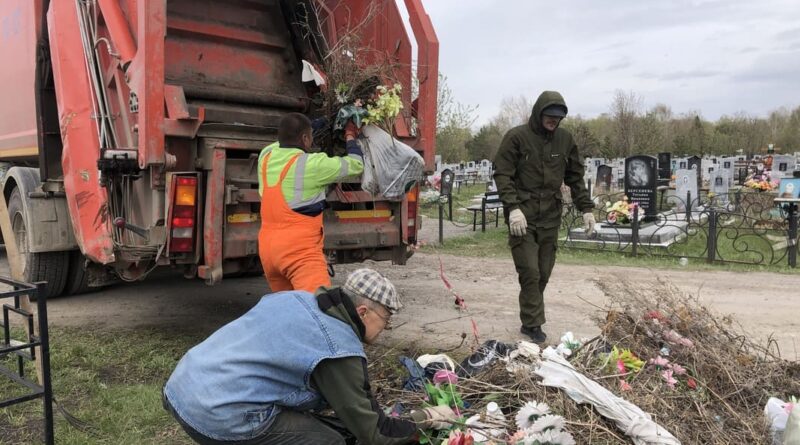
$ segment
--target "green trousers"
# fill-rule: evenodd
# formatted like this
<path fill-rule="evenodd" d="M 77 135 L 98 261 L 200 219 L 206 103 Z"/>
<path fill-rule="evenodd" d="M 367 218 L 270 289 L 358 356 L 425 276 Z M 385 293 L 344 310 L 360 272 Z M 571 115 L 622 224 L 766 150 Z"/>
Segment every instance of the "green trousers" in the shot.
<path fill-rule="evenodd" d="M 543 325 L 546 321 L 543 294 L 555 263 L 559 228 L 536 228 L 529 224 L 526 234 L 521 237 L 509 236 L 509 244 L 521 288 L 519 296 L 520 318 L 523 326 L 529 328 Z"/>

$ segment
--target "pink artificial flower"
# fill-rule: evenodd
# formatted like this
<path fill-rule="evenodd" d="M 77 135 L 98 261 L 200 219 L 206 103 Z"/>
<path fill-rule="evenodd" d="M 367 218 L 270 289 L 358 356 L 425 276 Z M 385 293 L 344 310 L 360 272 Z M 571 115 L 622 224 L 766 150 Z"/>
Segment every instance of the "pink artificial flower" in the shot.
<path fill-rule="evenodd" d="M 447 445 L 474 445 L 474 439 L 471 433 L 464 433 L 459 430 L 452 430 L 448 438 Z"/>
<path fill-rule="evenodd" d="M 682 375 L 686 374 L 686 369 L 676 363 L 673 363 L 667 366 L 674 372 L 675 375 Z"/>
<path fill-rule="evenodd" d="M 621 392 L 622 391 L 628 391 L 632 390 L 632 388 L 628 382 L 623 379 L 620 379 L 619 384 Z"/>
<path fill-rule="evenodd" d="M 432 379 L 434 384 L 439 384 L 444 383 L 453 384 L 457 383 L 458 379 L 457 375 L 451 371 L 443 369 L 436 371 Z"/>
<path fill-rule="evenodd" d="M 664 370 L 661 375 L 665 379 L 666 383 L 671 389 L 675 389 L 675 384 L 679 383 L 678 382 L 673 376 L 673 371 L 671 370 Z"/>
<path fill-rule="evenodd" d="M 652 320 L 657 323 L 669 324 L 669 320 L 660 311 L 656 310 L 652 310 L 645 313 L 643 318 L 646 320 Z"/>
<path fill-rule="evenodd" d="M 616 222 L 617 220 L 616 212 L 610 212 L 607 216 L 607 221 L 612 224 Z"/>
<path fill-rule="evenodd" d="M 624 362 L 620 359 L 618 359 L 616 363 L 617 370 L 622 374 L 626 374 L 627 372 Z"/>
<path fill-rule="evenodd" d="M 655 358 L 650 358 L 649 363 L 659 368 L 659 369 L 667 367 L 669 364 L 669 360 L 659 355 Z"/>
<path fill-rule="evenodd" d="M 511 436 L 510 435 L 509 441 L 508 443 L 512 444 L 516 444 L 521 441 L 527 437 L 527 431 L 523 429 L 519 430 Z"/>

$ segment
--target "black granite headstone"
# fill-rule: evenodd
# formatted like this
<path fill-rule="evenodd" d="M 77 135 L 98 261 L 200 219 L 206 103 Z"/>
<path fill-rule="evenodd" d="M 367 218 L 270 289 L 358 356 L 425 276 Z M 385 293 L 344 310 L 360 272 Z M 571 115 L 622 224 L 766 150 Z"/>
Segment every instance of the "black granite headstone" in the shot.
<path fill-rule="evenodd" d="M 601 165 L 597 167 L 595 186 L 599 194 L 600 193 L 607 193 L 610 191 L 612 182 L 612 168 L 607 165 Z"/>
<path fill-rule="evenodd" d="M 693 156 L 688 158 L 688 169 L 695 169 L 699 171 L 701 163 L 701 158 L 697 156 Z"/>
<path fill-rule="evenodd" d="M 643 156 L 633 156 L 626 159 L 625 164 L 624 189 L 629 201 L 638 203 L 645 216 L 645 220 L 653 220 L 657 213 L 657 195 L 656 190 L 657 168 L 657 159 L 653 157 L 641 155 Z"/>
<path fill-rule="evenodd" d="M 455 175 L 452 170 L 448 169 L 444 169 L 441 174 L 440 189 L 440 195 L 445 196 L 450 196 L 452 193 L 452 189 Z"/>
<path fill-rule="evenodd" d="M 747 176 L 747 168 L 741 167 L 738 171 L 738 185 L 742 186 L 746 180 Z"/>
<path fill-rule="evenodd" d="M 658 154 L 658 178 L 664 180 L 664 179 L 668 180 L 671 179 L 671 172 L 672 168 L 671 157 L 671 153 L 667 152 L 663 152 Z"/>

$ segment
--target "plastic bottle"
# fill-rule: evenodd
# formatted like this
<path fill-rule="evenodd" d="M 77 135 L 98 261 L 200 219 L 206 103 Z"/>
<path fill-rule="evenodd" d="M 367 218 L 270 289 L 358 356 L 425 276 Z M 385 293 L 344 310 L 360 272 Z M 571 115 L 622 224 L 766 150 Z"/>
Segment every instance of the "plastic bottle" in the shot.
<path fill-rule="evenodd" d="M 505 423 L 506 420 L 504 415 L 500 409 L 498 404 L 495 402 L 491 402 L 486 406 L 487 411 L 487 415 L 490 419 L 497 420 L 497 423 Z"/>
<path fill-rule="evenodd" d="M 468 426 L 473 426 L 477 428 L 471 432 L 475 444 L 491 443 L 492 439 L 501 439 L 505 437 L 506 433 L 504 426 L 506 421 L 505 417 L 496 402 L 490 402 L 486 408 L 486 412 L 483 416 L 483 421 L 481 421 L 481 415 L 475 415 L 469 418 L 465 423 Z"/>
<path fill-rule="evenodd" d="M 506 433 L 504 425 L 506 424 L 506 419 L 498 404 L 495 402 L 490 402 L 487 406 L 486 414 L 487 420 L 491 423 L 493 428 L 489 430 L 489 434 L 494 438 L 499 439 L 504 437 Z"/>

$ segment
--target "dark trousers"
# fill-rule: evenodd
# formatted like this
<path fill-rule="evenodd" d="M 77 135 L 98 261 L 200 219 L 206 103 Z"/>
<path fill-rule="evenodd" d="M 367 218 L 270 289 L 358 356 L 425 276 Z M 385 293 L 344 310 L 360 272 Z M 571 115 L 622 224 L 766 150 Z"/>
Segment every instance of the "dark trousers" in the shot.
<path fill-rule="evenodd" d="M 520 318 L 523 326 L 530 328 L 543 325 L 546 321 L 543 294 L 552 272 L 555 262 L 557 246 L 558 227 L 550 228 L 536 228 L 529 224 L 525 236 L 521 237 L 509 236 L 509 244 L 521 288 L 519 296 Z"/>
<path fill-rule="evenodd" d="M 302 412 L 286 410 L 279 413 L 268 428 L 261 432 L 257 432 L 253 438 L 240 441 L 221 441 L 210 438 L 200 433 L 190 426 L 177 414 L 167 398 L 162 396 L 164 407 L 178 422 L 187 434 L 197 443 L 201 445 L 291 445 L 302 444 L 335 445 L 348 445 L 356 442 L 338 419 L 314 415 L 307 412 Z"/>

